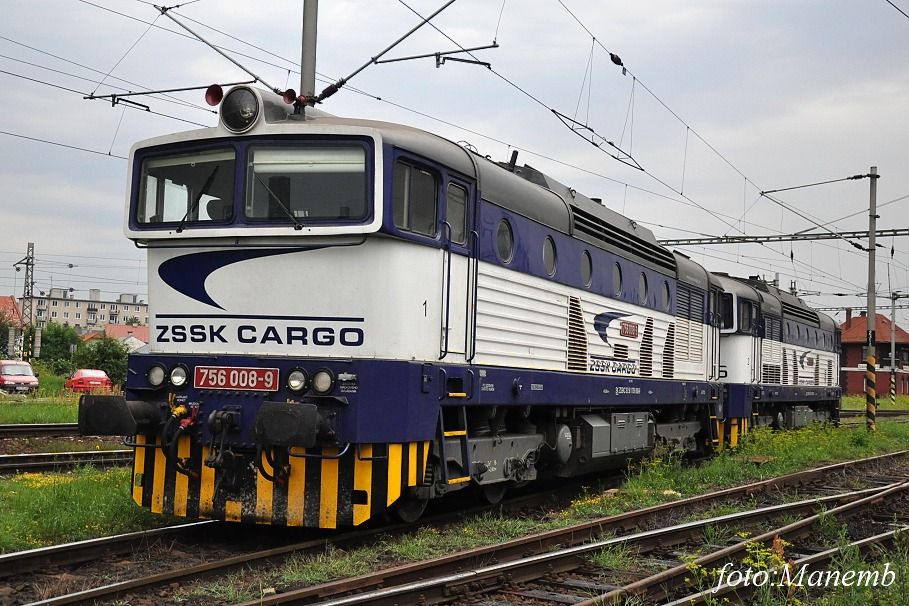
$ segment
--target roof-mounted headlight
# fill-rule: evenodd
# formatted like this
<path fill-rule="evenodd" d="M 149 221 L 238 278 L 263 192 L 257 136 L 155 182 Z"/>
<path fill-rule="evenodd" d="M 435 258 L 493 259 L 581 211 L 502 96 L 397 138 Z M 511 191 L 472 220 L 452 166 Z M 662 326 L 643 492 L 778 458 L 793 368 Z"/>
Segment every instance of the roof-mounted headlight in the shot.
<path fill-rule="evenodd" d="M 258 96 L 246 87 L 239 87 L 233 89 L 225 96 L 221 105 L 221 120 L 225 127 L 234 132 L 243 132 L 249 129 L 255 123 L 260 111 Z"/>

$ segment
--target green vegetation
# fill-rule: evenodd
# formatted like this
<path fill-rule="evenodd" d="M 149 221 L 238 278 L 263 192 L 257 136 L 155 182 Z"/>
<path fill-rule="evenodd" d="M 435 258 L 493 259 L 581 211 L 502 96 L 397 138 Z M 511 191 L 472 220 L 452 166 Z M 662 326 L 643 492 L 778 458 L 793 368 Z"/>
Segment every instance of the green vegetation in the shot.
<path fill-rule="evenodd" d="M 104 334 L 98 338 L 88 342 L 79 347 L 73 357 L 73 361 L 76 368 L 90 368 L 104 370 L 114 385 L 122 385 L 126 378 L 128 351 L 119 341 Z"/>
<path fill-rule="evenodd" d="M 622 490 L 588 494 L 573 503 L 571 509 L 562 514 L 571 518 L 588 518 L 615 514 L 725 487 L 782 475 L 827 462 L 849 460 L 902 449 L 909 447 L 909 425 L 879 421 L 877 433 L 869 434 L 862 428 L 828 428 L 816 426 L 799 430 L 777 432 L 764 428 L 752 430 L 737 449 L 726 450 L 698 467 L 685 466 L 681 460 L 672 457 L 645 460 L 629 472 L 629 477 Z M 765 461 L 758 465 L 752 461 Z"/>
<path fill-rule="evenodd" d="M 272 590 L 321 583 L 354 576 L 404 562 L 426 559 L 582 522 L 590 518 L 614 514 L 728 486 L 788 473 L 833 461 L 839 461 L 903 449 L 909 444 L 909 426 L 881 421 L 876 434 L 866 434 L 864 429 L 815 427 L 796 431 L 775 432 L 767 429 L 752 431 L 738 449 L 727 451 L 698 467 L 685 466 L 677 459 L 658 459 L 646 461 L 629 471 L 627 482 L 623 489 L 590 490 L 567 510 L 539 520 L 509 517 L 489 512 L 443 528 L 419 528 L 406 535 L 384 538 L 371 545 L 347 551 L 330 548 L 317 555 L 292 557 L 276 568 L 259 569 L 186 590 L 173 597 L 177 601 L 198 601 L 218 595 L 242 596 L 233 601 L 259 599 L 262 587 Z M 616 550 L 604 550 L 590 556 L 592 561 L 599 559 L 604 567 L 619 569 L 633 554 Z M 716 504 L 712 515 L 731 512 L 737 508 Z M 726 530 L 714 529 L 715 540 L 723 540 L 728 535 Z M 761 465 L 752 463 L 759 455 L 770 459 Z"/>
<path fill-rule="evenodd" d="M 170 522 L 170 518 L 154 515 L 134 505 L 130 493 L 130 471 L 122 468 L 102 470 L 87 466 L 70 473 L 51 473 L 45 474 L 27 473 L 2 479 L 0 486 L 0 552 L 16 551 L 54 544 L 159 526 Z"/>
<path fill-rule="evenodd" d="M 47 398 L 42 397 L 30 398 L 20 401 L 0 401 L 0 424 L 35 423 L 68 423 L 77 421 L 78 413 L 78 396 L 71 396 L 67 397 Z"/>
<path fill-rule="evenodd" d="M 880 410 L 905 410 L 909 411 L 909 395 L 897 395 L 895 399 L 895 404 L 891 405 L 888 393 L 878 394 L 877 405 Z M 865 396 L 861 395 L 842 396 L 841 406 L 843 410 L 864 410 L 866 406 L 866 401 Z M 889 386 L 884 386 L 885 390 L 889 389 Z"/>
<path fill-rule="evenodd" d="M 586 559 L 595 565 L 606 570 L 630 570 L 638 568 L 640 565 L 638 553 L 622 543 L 616 545 L 610 545 L 600 550 L 589 555 Z"/>

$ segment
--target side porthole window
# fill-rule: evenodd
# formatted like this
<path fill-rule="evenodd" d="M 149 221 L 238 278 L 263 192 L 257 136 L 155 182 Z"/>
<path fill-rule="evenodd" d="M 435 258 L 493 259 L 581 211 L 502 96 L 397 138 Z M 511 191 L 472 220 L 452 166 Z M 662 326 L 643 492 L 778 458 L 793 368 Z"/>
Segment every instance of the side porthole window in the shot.
<path fill-rule="evenodd" d="M 546 272 L 549 276 L 553 276 L 556 271 L 557 255 L 554 242 L 551 237 L 547 236 L 544 241 L 543 254 L 544 267 Z"/>
<path fill-rule="evenodd" d="M 664 281 L 662 291 L 662 305 L 664 310 L 668 312 L 671 308 L 671 303 L 670 296 L 671 298 L 670 287 L 668 281 Z"/>
<path fill-rule="evenodd" d="M 592 276 L 592 260 L 589 251 L 584 250 L 581 257 L 581 274 L 583 283 L 587 287 L 591 286 Z"/>
<path fill-rule="evenodd" d="M 639 278 L 639 284 L 638 289 L 639 303 L 643 305 L 647 303 L 648 288 L 648 284 L 646 276 L 642 271 Z"/>
<path fill-rule="evenodd" d="M 622 292 L 622 274 L 621 265 L 617 262 L 616 262 L 613 270 L 612 281 L 613 292 L 616 296 L 620 296 Z"/>
<path fill-rule="evenodd" d="M 504 263 L 510 263 L 513 257 L 514 242 L 512 229 L 507 219 L 502 219 L 498 226 L 496 238 L 496 248 L 499 259 Z"/>

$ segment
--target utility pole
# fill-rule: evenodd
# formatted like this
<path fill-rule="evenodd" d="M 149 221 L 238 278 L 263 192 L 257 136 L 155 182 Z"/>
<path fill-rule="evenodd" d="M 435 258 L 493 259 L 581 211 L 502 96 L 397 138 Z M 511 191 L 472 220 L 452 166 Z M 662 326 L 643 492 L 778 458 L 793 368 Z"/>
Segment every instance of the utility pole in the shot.
<path fill-rule="evenodd" d="M 27 253 L 25 258 L 14 264 L 16 271 L 20 271 L 20 266 L 25 266 L 25 278 L 23 287 L 22 308 L 23 332 L 22 359 L 26 361 L 30 359 L 32 352 L 32 345 L 29 339 L 28 333 L 33 321 L 33 299 L 34 277 L 33 273 L 35 260 L 34 259 L 34 243 L 28 242 Z"/>
<path fill-rule="evenodd" d="M 896 348 L 895 344 L 896 328 L 896 302 L 899 297 L 898 292 L 891 292 L 891 324 L 890 347 L 890 400 L 892 405 L 895 404 L 896 386 Z"/>
<path fill-rule="evenodd" d="M 317 30 L 318 0 L 304 0 L 302 47 L 300 95 L 308 105 L 315 96 L 316 48 Z"/>
<path fill-rule="evenodd" d="M 875 255 L 876 245 L 876 184 L 879 177 L 876 166 L 871 166 L 869 175 L 870 182 L 868 268 L 867 305 L 867 341 L 866 364 L 866 426 L 868 431 L 876 431 L 876 375 L 875 371 L 876 355 L 875 345 L 876 313 Z"/>

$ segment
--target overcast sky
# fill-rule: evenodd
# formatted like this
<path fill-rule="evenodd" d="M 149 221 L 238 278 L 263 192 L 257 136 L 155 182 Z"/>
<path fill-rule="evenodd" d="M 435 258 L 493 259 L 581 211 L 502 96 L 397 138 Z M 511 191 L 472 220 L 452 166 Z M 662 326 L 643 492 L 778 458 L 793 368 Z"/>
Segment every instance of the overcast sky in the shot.
<path fill-rule="evenodd" d="M 602 0 L 458 0 L 432 22 L 461 46 L 501 45 L 475 54 L 493 68 L 451 62 L 437 69 L 433 58 L 370 66 L 321 107 L 332 114 L 407 123 L 474 146 L 481 153 L 503 161 L 519 147 L 519 163 L 527 163 L 653 229 L 659 239 L 712 235 L 793 233 L 815 224 L 760 195 L 760 191 L 847 177 L 878 167 L 879 228 L 909 228 L 909 199 L 888 203 L 909 194 L 909 19 L 884 0 L 712 0 L 618 2 Z M 137 140 L 217 122 L 198 91 L 178 94 L 179 103 L 159 98 L 139 98 L 153 113 L 83 99 L 83 94 L 196 86 L 247 79 L 244 73 L 204 45 L 177 32 L 179 28 L 143 0 L 5 0 L 0 37 L 0 293 L 21 295 L 23 276 L 11 267 L 34 241 L 37 259 L 36 288 L 73 287 L 79 297 L 95 286 L 111 298 L 124 291 L 147 296 L 144 255 L 121 234 L 128 149 Z M 198 0 L 175 10 L 182 20 L 274 86 L 298 88 L 302 1 Z M 823 306 L 865 304 L 867 256 L 843 241 L 830 240 L 811 243 L 693 247 L 681 249 L 709 269 L 740 275 L 779 275 L 784 288 L 794 279 L 806 299 Z M 330 0 L 319 8 L 318 87 L 352 72 L 419 21 L 400 0 Z M 805 217 L 827 225 L 834 230 L 867 230 L 868 179 L 779 193 L 775 197 Z M 877 254 L 878 307 L 889 313 L 890 290 L 909 292 L 909 238 L 885 238 Z M 624 165 L 586 143 L 554 117 L 551 108 L 578 120 L 631 155 L 646 173 Z M 428 25 L 388 54 L 388 58 L 455 49 L 456 45 Z M 407 0 L 424 16 L 442 6 L 442 0 Z M 612 63 L 605 48 L 621 57 L 629 73 Z M 32 137 L 100 153 L 72 149 L 21 138 Z M 909 0 L 893 1 L 909 14 Z"/>

